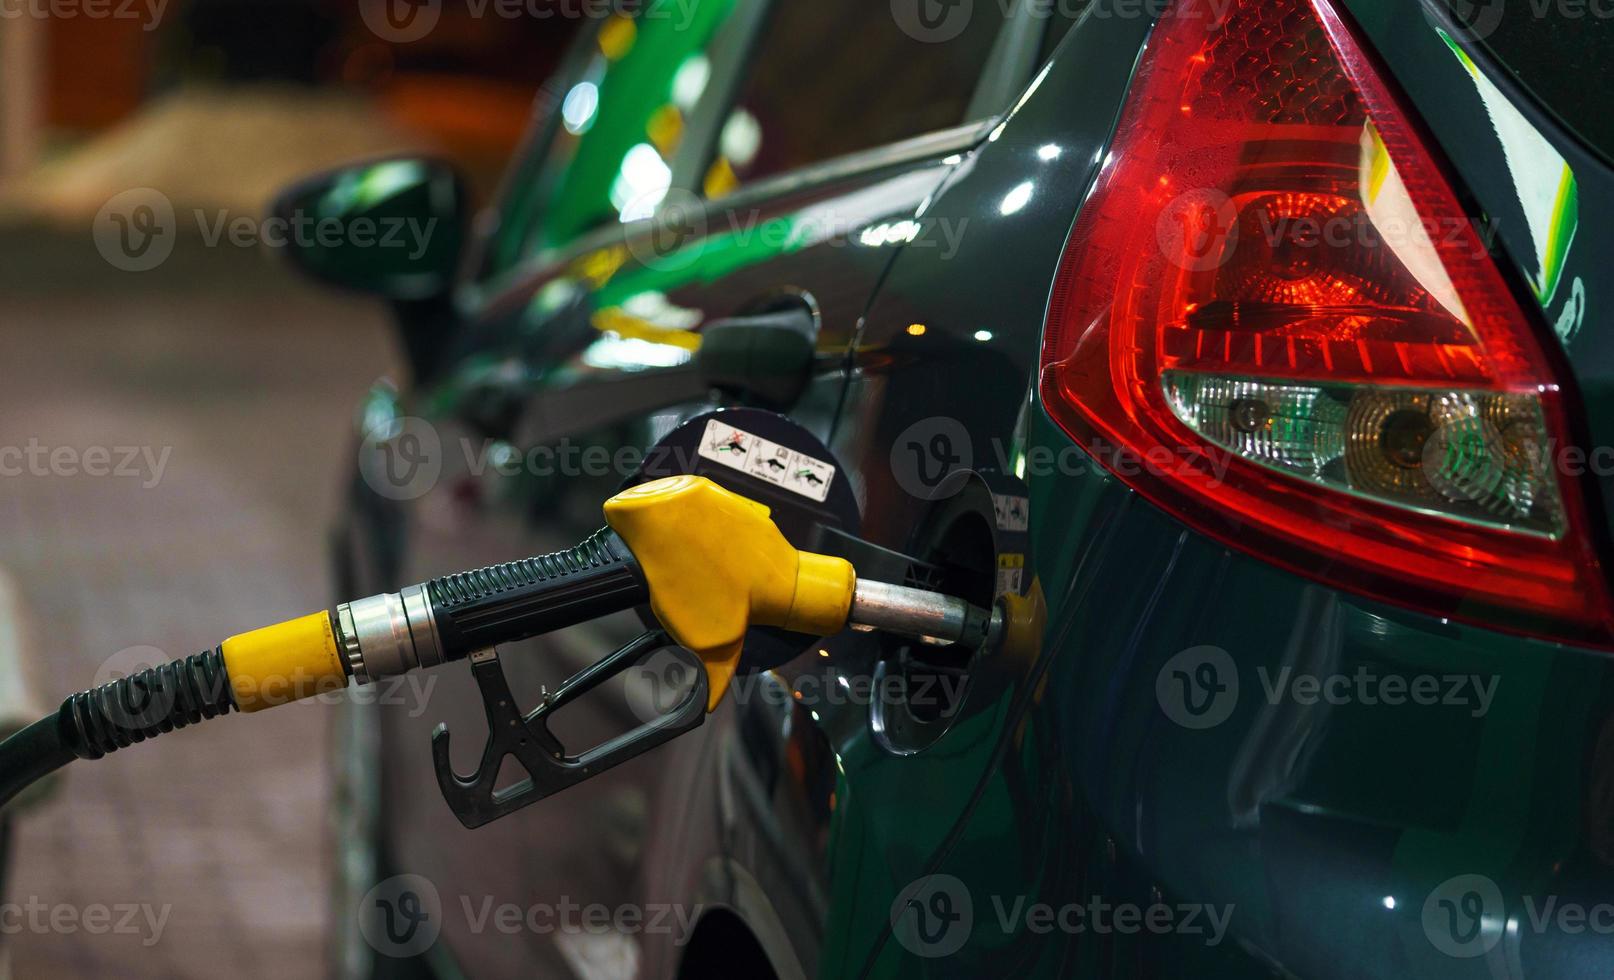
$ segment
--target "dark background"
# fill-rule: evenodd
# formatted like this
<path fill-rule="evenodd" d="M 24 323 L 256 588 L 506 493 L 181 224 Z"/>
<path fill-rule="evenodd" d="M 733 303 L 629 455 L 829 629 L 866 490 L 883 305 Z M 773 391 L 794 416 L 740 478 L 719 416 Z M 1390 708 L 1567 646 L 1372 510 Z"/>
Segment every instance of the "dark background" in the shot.
<path fill-rule="evenodd" d="M 333 599 L 324 546 L 343 482 L 353 468 L 355 408 L 372 382 L 399 374 L 389 322 L 379 302 L 337 295 L 304 282 L 261 249 L 205 245 L 189 214 L 260 216 L 275 188 L 324 166 L 395 151 L 429 150 L 459 162 L 485 199 L 577 21 L 474 18 L 468 5 L 445 1 L 439 27 L 419 43 L 392 44 L 367 30 L 356 0 L 173 0 L 155 30 L 128 18 L 0 18 L 0 447 L 138 447 L 167 458 L 160 479 L 48 474 L 0 477 L 0 707 L 32 702 L 38 712 L 131 661 L 184 657 L 238 631 L 328 606 Z M 331 712 L 314 703 L 243 723 L 231 719 L 62 773 L 47 800 L 15 815 L 11 867 L 0 902 L 75 910 L 137 903 L 167 917 L 160 938 L 53 928 L 0 935 L 0 977 L 319 977 L 329 921 L 326 743 Z M 92 239 L 94 215 L 116 194 L 144 186 L 161 191 L 181 214 L 176 252 L 156 270 L 132 274 L 109 265 Z"/>

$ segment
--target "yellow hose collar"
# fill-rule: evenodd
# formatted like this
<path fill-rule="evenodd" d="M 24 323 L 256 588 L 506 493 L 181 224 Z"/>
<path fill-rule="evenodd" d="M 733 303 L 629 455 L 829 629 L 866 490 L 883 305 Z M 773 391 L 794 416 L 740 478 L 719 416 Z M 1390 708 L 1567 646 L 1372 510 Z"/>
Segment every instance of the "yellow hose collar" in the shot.
<path fill-rule="evenodd" d="M 321 612 L 294 620 L 231 637 L 221 645 L 225 666 L 239 709 L 246 714 L 343 688 L 347 683 L 329 612 Z"/>

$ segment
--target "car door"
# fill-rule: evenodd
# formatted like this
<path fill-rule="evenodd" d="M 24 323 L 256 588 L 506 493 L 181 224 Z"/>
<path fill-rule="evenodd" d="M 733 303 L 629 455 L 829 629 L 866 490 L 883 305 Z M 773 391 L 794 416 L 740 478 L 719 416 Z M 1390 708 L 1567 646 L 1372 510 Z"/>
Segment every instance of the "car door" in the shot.
<path fill-rule="evenodd" d="M 466 311 L 444 369 L 396 407 L 437 451 L 441 472 L 403 501 L 410 532 L 402 579 L 518 558 L 570 543 L 601 524 L 599 505 L 633 470 L 643 450 L 680 420 L 719 403 L 689 364 L 704 327 L 718 320 L 798 310 L 816 326 L 820 371 L 790 414 L 804 428 L 827 440 L 841 407 L 845 361 L 868 303 L 893 255 L 924 232 L 913 220 L 966 150 L 986 138 L 1004 94 L 1025 81 L 1024 37 L 989 6 L 945 42 L 922 34 L 861 0 L 760 4 L 703 0 L 697 4 L 651 4 L 635 19 L 615 18 L 591 34 L 555 107 L 560 119 L 539 126 L 544 159 L 529 169 L 517 167 L 461 299 Z M 619 768 L 569 794 L 563 806 L 535 806 L 470 835 L 440 803 L 425 746 L 431 725 L 444 720 L 458 733 L 454 755 L 461 770 L 473 765 L 483 722 L 470 676 L 445 670 L 424 713 L 387 712 L 383 726 L 390 847 L 394 866 L 432 879 L 442 896 L 475 895 L 529 907 L 560 894 L 610 904 L 630 901 L 659 772 L 678 768 L 669 755 L 700 750 L 699 735 Z M 639 630 L 631 616 L 520 645 L 503 659 L 517 695 L 532 698 Z M 443 938 L 471 975 L 499 975 L 554 958 L 560 938 L 479 934 L 449 902 Z M 624 720 L 607 715 L 578 722 L 582 738 L 613 734 Z M 912 76 L 893 85 L 892 65 Z"/>
<path fill-rule="evenodd" d="M 917 219 L 924 227 L 953 227 L 957 249 L 902 249 L 866 314 L 855 347 L 844 411 L 831 444 L 838 459 L 861 474 L 866 541 L 891 557 L 884 569 L 984 605 L 1009 596 L 1035 635 L 1042 598 L 1033 571 L 1028 473 L 1050 462 L 1028 457 L 1030 406 L 1044 306 L 1076 206 L 1097 162 L 1146 23 L 1120 22 L 1108 43 L 1090 33 L 1081 52 L 1052 54 L 1076 17 L 1070 13 L 1041 21 L 1038 69 L 1006 118 L 960 164 Z M 1077 816 L 1040 776 L 1056 748 L 1049 727 L 1028 720 L 1046 685 L 1040 645 L 1010 645 L 988 657 L 865 634 L 846 634 L 828 641 L 828 676 L 805 690 L 865 688 L 863 697 L 824 698 L 796 718 L 822 732 L 835 763 L 834 848 L 825 855 L 835 970 L 846 976 L 1005 975 L 1057 965 L 1059 955 L 1021 925 L 1027 905 L 1040 902 L 1039 882 L 1068 878 Z M 1083 92 L 1077 109 L 1049 92 Z M 789 684 L 800 688 L 812 671 L 790 672 Z"/>

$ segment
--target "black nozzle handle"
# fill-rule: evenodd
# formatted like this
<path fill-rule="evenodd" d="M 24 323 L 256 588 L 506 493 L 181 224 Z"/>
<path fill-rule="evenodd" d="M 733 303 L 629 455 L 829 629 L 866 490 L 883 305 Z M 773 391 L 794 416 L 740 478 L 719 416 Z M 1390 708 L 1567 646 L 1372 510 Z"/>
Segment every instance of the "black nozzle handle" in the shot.
<path fill-rule="evenodd" d="M 642 572 L 626 544 L 611 529 L 602 529 L 577 547 L 547 555 L 441 577 L 425 584 L 444 660 L 464 659 L 473 652 L 531 637 L 632 608 L 649 601 L 649 590 Z"/>

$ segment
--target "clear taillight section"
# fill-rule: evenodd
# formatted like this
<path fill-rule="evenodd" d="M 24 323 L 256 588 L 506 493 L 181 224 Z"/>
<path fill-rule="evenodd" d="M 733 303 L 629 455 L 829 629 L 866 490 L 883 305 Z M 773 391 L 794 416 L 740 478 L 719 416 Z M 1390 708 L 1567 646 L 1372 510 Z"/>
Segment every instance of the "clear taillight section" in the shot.
<path fill-rule="evenodd" d="M 1614 633 L 1608 590 L 1588 536 L 1578 484 L 1551 465 L 1566 440 L 1562 395 L 1545 352 L 1445 177 L 1357 42 L 1324 0 L 1178 0 L 1154 31 L 1103 170 L 1067 246 L 1051 305 L 1043 352 L 1043 393 L 1050 415 L 1097 457 L 1139 490 L 1183 519 L 1223 540 L 1315 578 L 1432 612 L 1579 642 L 1609 643 Z M 1185 456 L 1188 464 L 1148 465 Z"/>
<path fill-rule="evenodd" d="M 1560 495 L 1547 459 L 1547 442 L 1540 402 L 1535 396 L 1464 390 L 1435 390 L 1357 385 L 1312 385 L 1232 379 L 1220 375 L 1172 371 L 1164 375 L 1168 402 L 1179 419 L 1208 441 L 1242 458 L 1331 488 L 1476 523 L 1555 537 L 1565 532 Z"/>

